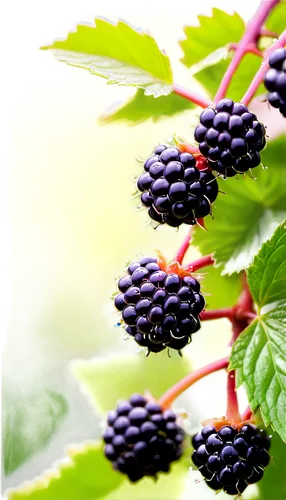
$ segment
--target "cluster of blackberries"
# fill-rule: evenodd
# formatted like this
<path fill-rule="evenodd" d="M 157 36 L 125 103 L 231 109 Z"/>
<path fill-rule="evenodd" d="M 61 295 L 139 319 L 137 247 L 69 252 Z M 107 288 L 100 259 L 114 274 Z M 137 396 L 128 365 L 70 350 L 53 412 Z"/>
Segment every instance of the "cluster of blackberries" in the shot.
<path fill-rule="evenodd" d="M 137 179 L 137 188 L 142 192 L 141 199 L 143 205 L 148 208 L 148 215 L 155 221 L 162 224 L 166 224 L 173 227 L 177 227 L 184 223 L 190 225 L 196 224 L 196 219 L 204 217 L 211 213 L 211 205 L 216 199 L 218 192 L 218 185 L 213 175 L 209 173 L 200 171 L 196 167 L 196 159 L 191 154 L 186 152 L 182 153 L 175 147 L 168 147 L 164 145 L 158 145 L 154 151 L 153 155 L 146 160 L 144 167 L 145 172 Z"/>
<path fill-rule="evenodd" d="M 128 268 L 128 274 L 118 280 L 118 287 L 121 293 L 116 296 L 114 303 L 116 308 L 122 312 L 122 317 L 127 326 L 125 328 L 127 333 L 131 335 L 140 346 L 145 346 L 151 352 L 159 352 L 168 347 L 179 351 L 190 342 L 192 334 L 200 329 L 200 321 L 198 316 L 204 308 L 206 302 L 200 292 L 200 284 L 196 279 L 190 276 L 180 277 L 177 273 L 168 274 L 160 268 L 156 258 L 150 257 L 144 257 L 140 261 L 131 263 Z"/>
<path fill-rule="evenodd" d="M 211 168 L 224 175 L 230 177 L 256 167 L 260 164 L 261 160 L 259 152 L 266 146 L 265 133 L 265 127 L 257 119 L 256 115 L 250 112 L 244 104 L 238 102 L 234 102 L 228 98 L 224 98 L 219 101 L 215 107 L 210 107 L 204 110 L 200 116 L 200 124 L 196 127 L 194 135 L 195 139 L 199 144 L 200 153 L 208 159 Z"/>
<path fill-rule="evenodd" d="M 283 116 L 286 117 L 286 48 L 279 48 L 270 55 L 269 60 L 269 64 L 270 68 L 267 72 L 264 79 L 264 83 L 266 88 L 269 92 L 267 96 L 268 101 L 273 107 L 278 108 Z"/>
<path fill-rule="evenodd" d="M 134 393 L 129 400 L 119 403 L 116 409 L 109 412 L 107 420 L 108 426 L 104 432 L 103 437 L 105 443 L 104 454 L 112 462 L 114 469 L 126 474 L 133 483 L 145 476 L 155 476 L 159 472 L 168 472 L 171 462 L 178 460 L 183 452 L 184 431 L 176 422 L 176 415 L 170 410 L 163 411 L 157 403 L 149 402 L 142 396 Z"/>
<path fill-rule="evenodd" d="M 258 482 L 263 477 L 264 469 L 268 464 L 270 459 L 268 452 L 270 445 L 270 439 L 264 431 L 251 424 L 245 424 L 238 430 L 231 426 L 224 426 L 217 432 L 213 426 L 207 426 L 193 436 L 192 443 L 195 449 L 192 456 L 193 463 L 197 466 L 202 474 L 206 479 L 206 484 L 211 488 L 215 490 L 222 490 L 231 495 L 240 494 L 244 491 L 248 484 L 252 484 Z"/>

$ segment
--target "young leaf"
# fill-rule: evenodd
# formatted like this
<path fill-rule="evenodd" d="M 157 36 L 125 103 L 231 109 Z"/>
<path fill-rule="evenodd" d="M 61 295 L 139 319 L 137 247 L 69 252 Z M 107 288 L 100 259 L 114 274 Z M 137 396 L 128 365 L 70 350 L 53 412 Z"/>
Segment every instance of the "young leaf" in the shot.
<path fill-rule="evenodd" d="M 198 246 L 202 254 L 212 253 L 215 248 L 215 256 L 218 266 L 224 265 L 223 274 L 231 274 L 247 268 L 264 242 L 271 237 L 278 224 L 282 223 L 285 218 L 286 211 L 285 182 L 285 169 L 281 157 L 284 146 L 284 136 L 269 143 L 268 147 L 262 154 L 262 162 L 269 167 L 266 171 L 258 166 L 253 172 L 257 180 L 248 177 L 244 179 L 241 175 L 239 179 L 232 178 L 227 181 L 220 181 L 220 187 L 228 194 L 224 195 L 220 194 L 215 202 L 214 221 L 209 218 L 206 222 L 207 232 L 196 229 L 194 237 L 194 244 Z"/>
<path fill-rule="evenodd" d="M 238 338 L 233 346 L 230 361 L 230 370 L 237 369 L 237 384 L 240 385 L 243 383 L 246 389 L 250 406 L 253 411 L 260 409 L 265 425 L 271 424 L 284 441 L 286 441 L 286 347 L 285 338 L 286 316 L 286 305 L 280 305 L 269 312 L 257 318 Z"/>
<path fill-rule="evenodd" d="M 99 119 L 100 123 L 105 124 L 124 121 L 131 125 L 141 123 L 146 120 L 151 119 L 155 122 L 162 118 L 175 115 L 188 109 L 192 109 L 196 106 L 192 102 L 172 92 L 167 96 L 163 96 L 155 99 L 154 97 L 145 95 L 144 91 L 139 89 L 131 99 L 125 103 L 107 110 Z"/>
<path fill-rule="evenodd" d="M 184 31 L 186 36 L 186 39 L 180 42 L 181 48 L 183 49 L 184 55 L 182 62 L 188 67 L 189 67 L 203 59 L 213 52 L 217 49 L 225 46 L 230 43 L 234 43 L 239 41 L 244 31 L 245 27 L 244 21 L 242 19 L 237 13 L 229 14 L 217 8 L 213 8 L 211 17 L 200 15 L 198 17 L 200 24 L 198 27 L 190 26 L 185 27 Z"/>
<path fill-rule="evenodd" d="M 9 500 L 19 500 L 23 499 L 36 500 L 91 500 L 98 499 L 102 500 L 104 496 L 114 489 L 118 487 L 123 480 L 123 476 L 113 470 L 111 465 L 104 456 L 101 442 L 94 442 L 76 446 L 77 445 L 70 446 L 67 451 L 67 455 L 57 467 L 46 471 L 43 476 L 35 478 L 33 482 L 29 481 L 15 489 L 8 490 L 7 493 Z"/>
<path fill-rule="evenodd" d="M 107 357 L 102 357 L 94 358 L 89 361 L 79 360 L 72 363 L 71 368 L 74 375 L 82 384 L 85 391 L 91 398 L 97 409 L 103 413 L 115 407 L 119 399 L 128 399 L 132 393 L 143 393 L 147 389 L 155 398 L 159 398 L 162 394 L 167 389 L 190 371 L 190 366 L 186 358 L 181 359 L 175 352 L 169 360 L 166 353 L 162 352 L 160 356 L 154 356 L 150 355 L 147 359 L 141 355 L 111 355 Z"/>
<path fill-rule="evenodd" d="M 160 51 L 154 39 L 148 34 L 137 30 L 123 21 L 119 21 L 116 25 L 104 19 L 97 18 L 95 26 L 78 25 L 75 32 L 70 32 L 65 41 L 57 40 L 51 45 L 43 47 L 41 49 L 52 49 L 57 59 L 62 62 L 88 70 L 93 74 L 107 78 L 108 83 L 136 86 L 145 90 L 145 94 L 157 96 L 170 94 L 172 87 L 172 72 L 169 59 L 164 53 Z"/>

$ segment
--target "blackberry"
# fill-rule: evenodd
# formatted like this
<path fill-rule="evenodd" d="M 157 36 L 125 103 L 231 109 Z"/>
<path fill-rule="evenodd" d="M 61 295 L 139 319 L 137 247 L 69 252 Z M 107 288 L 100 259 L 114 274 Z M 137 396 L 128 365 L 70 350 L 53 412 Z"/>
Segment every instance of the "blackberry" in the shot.
<path fill-rule="evenodd" d="M 278 108 L 281 114 L 286 118 L 286 48 L 279 48 L 270 55 L 269 60 L 269 65 L 270 67 L 265 76 L 264 81 L 265 86 L 268 91 L 267 98 L 271 106 Z"/>
<path fill-rule="evenodd" d="M 119 279 L 118 286 L 120 293 L 115 297 L 114 304 L 117 309 L 122 312 L 122 318 L 126 325 L 125 330 L 141 346 L 145 346 L 148 352 L 159 352 L 168 347 L 179 351 L 191 341 L 191 335 L 200 329 L 199 315 L 205 306 L 204 296 L 200 292 L 200 284 L 191 276 L 180 277 L 176 272 L 169 274 L 161 269 L 155 257 L 144 257 L 140 261 L 131 263 L 128 267 L 128 274 Z"/>
<path fill-rule="evenodd" d="M 181 153 L 176 147 L 168 147 L 164 145 L 160 145 L 155 148 L 153 155 L 147 159 L 144 165 L 145 172 L 137 179 L 137 188 L 142 192 L 141 197 L 141 201 L 144 206 L 148 208 L 148 215 L 156 222 L 174 227 L 178 227 L 182 224 L 195 225 L 198 218 L 202 218 L 211 213 L 211 205 L 216 199 L 218 192 L 218 185 L 214 176 L 210 173 L 199 171 L 196 167 L 196 159 L 189 153 L 185 152 Z"/>
<path fill-rule="evenodd" d="M 135 482 L 146 476 L 156 476 L 158 472 L 168 472 L 171 463 L 179 459 L 183 452 L 184 431 L 176 422 L 176 415 L 170 410 L 163 411 L 157 403 L 149 402 L 142 396 L 138 394 L 133 394 L 128 401 L 120 402 L 116 409 L 109 412 L 107 419 L 108 425 L 103 434 L 103 439 L 105 443 L 104 452 L 107 459 L 112 462 L 113 468 L 127 475 L 130 481 Z"/>
<path fill-rule="evenodd" d="M 265 147 L 266 143 L 264 126 L 257 119 L 256 115 L 250 112 L 244 104 L 238 102 L 234 102 L 228 98 L 224 98 L 219 101 L 214 109 L 210 107 L 204 110 L 200 116 L 200 123 L 196 128 L 194 134 L 195 139 L 199 144 L 200 153 L 207 158 L 210 167 L 225 176 L 230 177 L 256 167 L 260 164 L 261 160 L 259 152 Z"/>
<path fill-rule="evenodd" d="M 206 484 L 211 488 L 215 490 L 223 489 L 227 493 L 231 495 L 241 494 L 246 488 L 248 484 L 252 484 L 258 481 L 263 477 L 264 469 L 268 464 L 270 459 L 268 452 L 270 445 L 270 439 L 264 431 L 251 424 L 247 424 L 242 426 L 239 430 L 230 425 L 223 426 L 218 432 L 214 427 L 209 426 L 196 433 L 192 439 L 194 450 L 192 457 L 193 462 L 198 468 L 202 474 L 206 479 Z"/>

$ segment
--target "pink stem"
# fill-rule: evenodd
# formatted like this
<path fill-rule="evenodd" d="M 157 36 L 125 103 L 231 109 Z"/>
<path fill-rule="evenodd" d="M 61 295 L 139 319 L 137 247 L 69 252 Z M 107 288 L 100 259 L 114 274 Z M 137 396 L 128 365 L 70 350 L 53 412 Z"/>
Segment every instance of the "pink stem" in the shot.
<path fill-rule="evenodd" d="M 242 423 L 243 422 L 247 420 L 250 420 L 253 414 L 252 411 L 249 406 L 248 406 L 244 413 L 241 416 Z"/>
<path fill-rule="evenodd" d="M 280 0 L 262 0 L 255 14 L 252 19 L 248 23 L 244 35 L 238 45 L 237 49 L 223 78 L 220 85 L 216 95 L 214 99 L 215 103 L 216 103 L 225 96 L 228 88 L 235 72 L 247 51 L 247 47 L 252 44 L 256 42 L 260 34 L 260 31 L 267 17 L 272 9 L 278 4 Z"/>
<path fill-rule="evenodd" d="M 269 30 L 265 28 L 261 28 L 260 32 L 260 36 L 262 36 L 274 38 L 278 38 L 278 34 L 276 32 Z"/>
<path fill-rule="evenodd" d="M 221 308 L 223 309 L 210 310 L 204 311 L 200 313 L 200 319 L 203 321 L 213 320 L 223 318 L 227 318 L 231 321 L 232 321 L 234 312 L 232 308 Z"/>
<path fill-rule="evenodd" d="M 227 404 L 226 417 L 231 421 L 239 421 L 240 417 L 237 397 L 235 379 L 235 371 L 231 371 L 228 373 L 227 386 Z"/>
<path fill-rule="evenodd" d="M 202 257 L 191 263 L 185 266 L 184 265 L 184 270 L 191 272 L 194 272 L 198 270 L 207 266 L 212 265 L 215 263 L 215 260 L 212 255 L 209 255 Z"/>
<path fill-rule="evenodd" d="M 174 400 L 187 389 L 195 383 L 204 377 L 210 374 L 228 367 L 228 358 L 224 358 L 203 367 L 190 374 L 185 377 L 172 387 L 160 398 L 159 403 L 163 409 L 170 407 Z"/>
<path fill-rule="evenodd" d="M 270 54 L 277 49 L 286 45 L 286 29 L 280 36 L 276 42 L 267 50 L 265 54 L 264 59 L 260 68 L 256 74 L 244 96 L 241 101 L 242 102 L 247 105 L 251 100 L 260 84 L 263 80 L 266 73 L 269 67 L 268 62 Z"/>
<path fill-rule="evenodd" d="M 251 44 L 246 48 L 246 52 L 248 53 L 252 53 L 259 56 L 259 57 L 263 57 L 263 52 L 262 52 L 257 48 L 255 44 Z M 236 51 L 238 47 L 239 44 L 235 43 L 232 43 L 228 45 L 228 49 Z"/>
<path fill-rule="evenodd" d="M 192 233 L 192 229 L 191 227 L 181 246 L 178 251 L 173 260 L 181 264 L 188 249 L 191 241 Z"/>
<path fill-rule="evenodd" d="M 212 103 L 210 100 L 198 94 L 178 85 L 174 84 L 173 87 L 173 92 L 178 95 L 187 99 L 195 104 L 199 105 L 200 107 L 205 108 L 211 105 Z"/>

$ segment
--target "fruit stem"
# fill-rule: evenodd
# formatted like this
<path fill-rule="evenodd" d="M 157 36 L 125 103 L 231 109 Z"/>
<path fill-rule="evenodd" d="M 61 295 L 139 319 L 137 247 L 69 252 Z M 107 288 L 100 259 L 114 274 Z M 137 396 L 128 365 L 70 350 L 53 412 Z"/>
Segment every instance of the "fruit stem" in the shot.
<path fill-rule="evenodd" d="M 270 12 L 281 0 L 262 0 L 256 12 L 251 20 L 247 24 L 245 32 L 241 40 L 238 44 L 237 49 L 225 73 L 215 97 L 214 102 L 216 103 L 225 96 L 234 74 L 245 54 L 247 53 L 249 45 L 257 42 L 262 27 Z"/>
<path fill-rule="evenodd" d="M 210 255 L 204 256 L 191 263 L 186 265 L 187 266 L 183 266 L 186 271 L 190 272 L 194 272 L 198 270 L 207 266 L 213 265 L 215 263 L 215 259 L 213 258 L 212 254 L 208 254 Z"/>
<path fill-rule="evenodd" d="M 197 105 L 203 108 L 205 108 L 211 105 L 212 103 L 210 100 L 201 95 L 196 93 L 176 84 L 174 84 L 173 87 L 173 91 L 174 93 L 183 97 Z"/>
<path fill-rule="evenodd" d="M 181 246 L 178 251 L 173 260 L 179 263 L 180 264 L 182 264 L 182 262 L 188 249 L 191 242 L 192 236 L 192 226 L 189 230 L 187 235 L 183 241 L 182 245 Z"/>
<path fill-rule="evenodd" d="M 163 409 L 169 408 L 175 399 L 196 382 L 206 376 L 219 370 L 227 368 L 228 364 L 228 358 L 223 358 L 201 368 L 193 372 L 185 377 L 163 394 L 159 401 L 159 403 Z"/>
<path fill-rule="evenodd" d="M 252 411 L 249 406 L 248 406 L 244 412 L 241 416 L 242 423 L 243 422 L 247 420 L 250 420 L 253 414 Z"/>
<path fill-rule="evenodd" d="M 240 421 L 240 417 L 238 403 L 236 390 L 235 375 L 235 371 L 233 370 L 228 373 L 227 384 L 227 405 L 226 416 L 228 420 L 233 421 Z"/>
<path fill-rule="evenodd" d="M 271 47 L 265 52 L 264 59 L 260 68 L 256 74 L 249 87 L 242 99 L 241 102 L 247 105 L 251 100 L 260 84 L 263 80 L 266 73 L 269 67 L 268 62 L 270 54 L 277 49 L 286 45 L 286 29 Z"/>
<path fill-rule="evenodd" d="M 209 310 L 201 312 L 200 317 L 201 320 L 204 321 L 213 320 L 222 318 L 226 318 L 232 321 L 233 319 L 234 312 L 233 308 L 220 308 L 222 309 Z"/>

